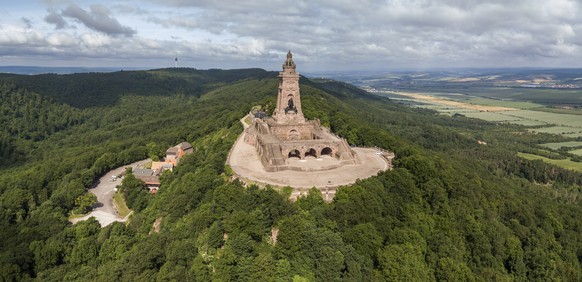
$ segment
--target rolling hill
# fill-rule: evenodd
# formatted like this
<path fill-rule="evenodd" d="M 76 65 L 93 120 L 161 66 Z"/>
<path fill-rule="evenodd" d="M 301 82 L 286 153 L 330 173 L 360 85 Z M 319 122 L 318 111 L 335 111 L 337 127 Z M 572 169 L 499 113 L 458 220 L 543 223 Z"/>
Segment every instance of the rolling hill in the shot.
<path fill-rule="evenodd" d="M 66 280 L 293 281 L 380 281 L 384 280 L 445 281 L 523 280 L 541 281 L 556 280 L 582 280 L 582 226 L 580 198 L 582 175 L 538 161 L 518 158 L 517 151 L 543 141 L 544 135 L 506 133 L 524 130 L 516 125 L 503 126 L 468 118 L 442 116 L 431 110 L 411 109 L 337 81 L 301 79 L 303 112 L 309 119 L 318 118 L 352 145 L 384 148 L 396 152 L 395 169 L 339 189 L 332 203 L 326 204 L 316 190 L 294 203 L 288 201 L 284 191 L 245 185 L 231 178 L 224 159 L 242 128 L 238 120 L 257 104 L 272 110 L 277 87 L 276 73 L 256 69 L 234 70 L 162 69 L 158 70 L 64 75 L 0 75 L 2 104 L 0 119 L 12 125 L 0 129 L 0 155 L 10 158 L 0 165 L 0 274 L 4 280 Z M 127 225 L 117 222 L 103 229 L 92 219 L 73 226 L 66 220 L 77 201 L 99 176 L 110 169 L 160 153 L 160 149 L 183 141 L 191 142 L 196 149 L 172 173 L 164 175 L 159 193 L 154 196 L 138 190 L 141 203 Z M 476 140 L 488 140 L 488 146 L 478 145 Z"/>

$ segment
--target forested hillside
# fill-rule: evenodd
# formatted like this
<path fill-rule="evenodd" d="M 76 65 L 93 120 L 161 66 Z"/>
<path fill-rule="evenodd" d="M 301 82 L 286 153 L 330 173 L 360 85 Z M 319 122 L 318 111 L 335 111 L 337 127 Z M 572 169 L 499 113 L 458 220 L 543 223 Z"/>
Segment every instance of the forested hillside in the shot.
<path fill-rule="evenodd" d="M 333 202 L 326 205 L 317 190 L 293 203 L 288 201 L 284 190 L 246 186 L 231 180 L 224 159 L 242 128 L 238 120 L 257 104 L 272 109 L 276 98 L 277 74 L 260 70 L 218 70 L 167 69 L 150 71 L 74 75 L 2 76 L 0 120 L 11 122 L 0 131 L 1 154 L 11 160 L 0 165 L 0 273 L 6 281 L 34 279 L 44 281 L 82 280 L 189 281 L 491 281 L 578 281 L 582 279 L 582 208 L 580 201 L 582 175 L 535 161 L 521 160 L 515 152 L 552 136 L 506 133 L 523 131 L 519 126 L 502 126 L 462 117 L 450 118 L 427 110 L 406 108 L 339 82 L 301 80 L 302 105 L 306 117 L 316 118 L 354 145 L 382 147 L 396 152 L 395 169 L 339 189 Z M 158 195 L 149 195 L 137 181 L 123 181 L 123 191 L 131 191 L 130 207 L 136 211 L 128 224 L 114 223 L 102 230 L 95 219 L 71 225 L 66 218 L 93 181 L 109 169 L 156 154 L 181 141 L 191 142 L 196 149 L 171 173 L 164 175 Z M 488 140 L 488 146 L 477 145 L 476 140 Z"/>

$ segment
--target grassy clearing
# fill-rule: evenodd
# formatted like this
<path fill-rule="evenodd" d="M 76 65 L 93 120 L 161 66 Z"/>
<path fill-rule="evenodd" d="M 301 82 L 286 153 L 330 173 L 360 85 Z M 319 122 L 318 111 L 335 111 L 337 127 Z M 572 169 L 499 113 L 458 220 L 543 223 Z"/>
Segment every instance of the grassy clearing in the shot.
<path fill-rule="evenodd" d="M 475 98 L 472 98 L 466 101 L 466 102 L 474 104 L 490 106 L 494 106 L 514 108 L 521 109 L 531 109 L 544 107 L 545 106 L 539 104 L 528 102 L 511 101 L 503 100 L 497 100 L 479 97 Z"/>
<path fill-rule="evenodd" d="M 77 218 L 81 218 L 91 213 L 92 212 L 87 212 L 89 213 L 81 214 L 77 214 L 71 213 L 68 218 L 69 222 L 70 221 Z"/>
<path fill-rule="evenodd" d="M 122 194 L 118 192 L 116 192 L 113 198 L 113 201 L 116 208 L 120 216 L 123 217 L 127 216 L 131 211 L 127 206 L 124 199 Z"/>
<path fill-rule="evenodd" d="M 567 142 L 551 143 L 540 144 L 540 146 L 541 146 L 555 150 L 557 150 L 561 148 L 562 147 L 577 147 L 582 146 L 582 141 L 571 141 Z"/>
<path fill-rule="evenodd" d="M 574 162 L 569 159 L 557 160 L 555 160 L 536 155 L 532 154 L 523 153 L 519 152 L 518 155 L 519 157 L 530 160 L 541 160 L 547 163 L 553 164 L 560 167 L 577 171 L 581 171 L 582 173 L 582 163 Z"/>
<path fill-rule="evenodd" d="M 579 149 L 575 150 L 569 151 L 569 153 L 580 156 L 582 156 L 582 149 Z"/>

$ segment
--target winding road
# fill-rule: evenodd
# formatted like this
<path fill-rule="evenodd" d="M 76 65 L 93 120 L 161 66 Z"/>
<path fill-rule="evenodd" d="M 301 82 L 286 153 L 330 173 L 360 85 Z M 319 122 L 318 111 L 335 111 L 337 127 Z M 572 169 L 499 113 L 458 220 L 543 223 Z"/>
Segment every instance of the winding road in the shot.
<path fill-rule="evenodd" d="M 98 220 L 102 227 L 104 227 L 116 221 L 120 221 L 122 222 L 126 221 L 129 216 L 128 214 L 125 218 L 120 217 L 113 203 L 113 197 L 115 193 L 114 189 L 116 186 L 121 184 L 121 180 L 112 181 L 112 176 L 116 176 L 124 172 L 126 167 L 130 167 L 135 168 L 143 165 L 151 161 L 151 159 L 146 159 L 127 165 L 122 166 L 112 170 L 107 173 L 100 178 L 89 191 L 97 196 L 97 202 L 94 206 L 94 210 L 90 213 L 82 217 L 71 219 L 71 222 L 74 224 L 79 221 L 85 220 L 91 217 L 94 217 Z"/>

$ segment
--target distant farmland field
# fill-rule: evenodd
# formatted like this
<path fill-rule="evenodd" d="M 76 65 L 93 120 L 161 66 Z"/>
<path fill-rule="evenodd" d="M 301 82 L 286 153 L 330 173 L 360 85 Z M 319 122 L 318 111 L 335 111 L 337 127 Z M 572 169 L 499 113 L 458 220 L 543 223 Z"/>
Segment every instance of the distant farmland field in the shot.
<path fill-rule="evenodd" d="M 541 121 L 550 124 L 561 125 L 567 127 L 577 127 L 582 128 L 582 117 L 578 115 L 559 114 L 553 113 L 536 111 L 528 110 L 521 110 L 517 111 L 513 111 L 504 113 L 512 116 L 523 118 L 523 119 Z"/>
<path fill-rule="evenodd" d="M 553 164 L 564 168 L 573 170 L 578 171 L 582 171 L 582 163 L 574 162 L 569 159 L 559 160 L 555 160 L 532 154 L 523 153 L 519 152 L 517 156 L 530 160 L 541 160 L 545 162 Z"/>
<path fill-rule="evenodd" d="M 582 156 L 582 149 L 579 149 L 575 150 L 569 151 L 569 153 L 580 156 Z"/>
<path fill-rule="evenodd" d="M 573 135 L 581 134 L 582 136 L 582 128 L 567 127 L 561 126 L 556 126 L 552 127 L 546 127 L 542 128 L 528 129 L 528 131 L 534 132 L 545 133 L 561 135 L 569 135 L 575 136 Z"/>
<path fill-rule="evenodd" d="M 582 146 L 582 141 L 568 141 L 570 142 L 551 143 L 542 144 L 539 146 L 541 146 L 555 150 L 557 150 L 561 148 L 562 147 L 577 147 Z"/>
<path fill-rule="evenodd" d="M 531 109 L 544 107 L 543 105 L 529 102 L 510 101 L 504 100 L 497 100 L 479 97 L 475 98 L 473 98 L 466 100 L 466 102 L 474 104 L 493 106 L 507 107 L 511 108 L 522 109 Z"/>
<path fill-rule="evenodd" d="M 522 125 L 527 127 L 536 126 L 543 126 L 548 124 L 542 121 L 529 120 L 521 119 L 523 120 L 510 121 L 509 123 L 513 124 Z"/>
<path fill-rule="evenodd" d="M 546 107 L 542 108 L 537 108 L 534 110 L 539 111 L 548 112 L 552 113 L 563 114 L 578 115 L 582 115 L 582 110 L 580 109 L 575 109 L 555 108 L 551 108 Z"/>
<path fill-rule="evenodd" d="M 481 97 L 475 97 L 469 98 L 465 95 L 460 95 L 456 93 L 449 95 L 444 95 L 440 92 L 416 93 L 401 93 L 402 97 L 407 97 L 414 107 L 426 108 L 434 110 L 444 114 L 452 115 L 458 113 L 471 118 L 477 118 L 491 122 L 516 124 L 528 127 L 537 127 L 528 129 L 528 131 L 533 132 L 561 135 L 565 137 L 572 138 L 582 137 L 582 115 L 579 115 L 577 110 L 568 110 L 552 108 L 548 108 L 540 104 L 525 102 L 492 99 Z M 515 88 L 491 88 L 498 92 L 495 93 L 515 91 L 519 93 L 525 93 L 527 89 Z M 544 90 L 548 96 L 554 95 L 562 90 L 543 89 L 535 89 L 534 93 L 541 93 L 540 91 Z M 485 87 L 480 89 L 468 89 L 468 91 L 485 91 Z M 582 91 L 579 93 L 582 98 Z"/>
<path fill-rule="evenodd" d="M 494 122 L 499 122 L 518 121 L 522 119 L 495 112 L 478 112 L 477 111 L 473 112 L 463 113 L 465 116 L 484 120 Z"/>
<path fill-rule="evenodd" d="M 561 105 L 565 104 L 572 105 L 582 105 L 582 90 L 578 89 L 562 89 L 540 88 L 510 87 L 471 87 L 469 88 L 459 88 L 431 89 L 430 92 L 435 93 L 459 93 L 472 96 L 477 96 L 486 98 L 499 99 L 521 101 L 550 105 Z"/>

